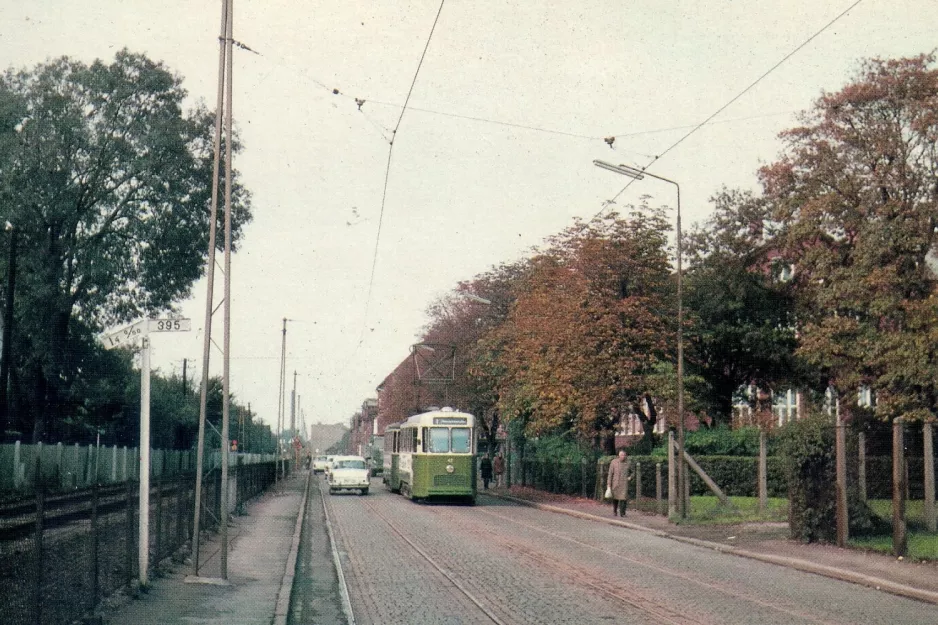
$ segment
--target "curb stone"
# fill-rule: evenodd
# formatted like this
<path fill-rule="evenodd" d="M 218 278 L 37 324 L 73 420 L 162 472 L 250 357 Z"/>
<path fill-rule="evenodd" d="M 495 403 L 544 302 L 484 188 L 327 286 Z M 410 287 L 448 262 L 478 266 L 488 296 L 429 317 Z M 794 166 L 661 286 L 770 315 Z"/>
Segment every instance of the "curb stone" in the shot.
<path fill-rule="evenodd" d="M 303 521 L 306 515 L 307 500 L 310 486 L 310 473 L 307 473 L 306 484 L 297 517 L 290 552 L 285 566 L 274 614 L 272 621 L 273 625 L 286 625 L 292 594 L 293 583 L 295 575 Z"/>

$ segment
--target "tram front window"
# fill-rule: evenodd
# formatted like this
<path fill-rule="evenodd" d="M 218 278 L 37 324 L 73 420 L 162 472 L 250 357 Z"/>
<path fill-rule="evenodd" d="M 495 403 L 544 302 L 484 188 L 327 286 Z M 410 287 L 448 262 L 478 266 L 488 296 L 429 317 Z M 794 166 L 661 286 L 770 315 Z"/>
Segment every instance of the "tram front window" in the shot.
<path fill-rule="evenodd" d="M 469 453 L 471 450 L 471 428 L 452 428 L 451 433 L 452 443 L 452 447 L 451 451 L 454 453 Z"/>
<path fill-rule="evenodd" d="M 429 448 L 429 452 L 434 453 L 447 453 L 450 451 L 449 446 L 449 432 L 447 428 L 434 427 L 430 429 Z"/>

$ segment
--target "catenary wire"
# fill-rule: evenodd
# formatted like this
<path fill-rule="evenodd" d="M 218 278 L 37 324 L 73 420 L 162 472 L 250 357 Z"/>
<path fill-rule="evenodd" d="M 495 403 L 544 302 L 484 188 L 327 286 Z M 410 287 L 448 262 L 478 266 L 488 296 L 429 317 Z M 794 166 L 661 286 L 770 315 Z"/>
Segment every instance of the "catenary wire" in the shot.
<path fill-rule="evenodd" d="M 675 148 L 752 89 L 774 71 L 848 13 L 864 0 L 856 0 L 851 5 L 828 22 L 785 56 L 717 110 L 682 136 L 640 169 L 645 170 Z M 632 178 L 611 200 L 604 201 L 602 207 L 596 216 L 601 214 L 637 180 Z"/>
<path fill-rule="evenodd" d="M 376 270 L 386 202 L 387 192 L 392 161 L 394 144 L 405 113 L 434 33 L 446 0 L 441 0 L 439 7 L 418 64 L 396 125 L 392 132 L 392 137 L 388 149 L 387 161 L 376 235 L 374 244 L 371 270 L 368 284 L 361 331 L 355 349 L 356 351 L 363 342 L 372 295 Z"/>

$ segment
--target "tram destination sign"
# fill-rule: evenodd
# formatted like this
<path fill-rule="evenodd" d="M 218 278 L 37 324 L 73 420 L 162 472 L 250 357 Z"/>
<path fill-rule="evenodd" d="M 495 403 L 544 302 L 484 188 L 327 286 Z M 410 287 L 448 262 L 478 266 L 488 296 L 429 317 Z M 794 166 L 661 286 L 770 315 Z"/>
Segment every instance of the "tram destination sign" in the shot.
<path fill-rule="evenodd" d="M 467 425 L 467 417 L 433 417 L 433 425 Z"/>

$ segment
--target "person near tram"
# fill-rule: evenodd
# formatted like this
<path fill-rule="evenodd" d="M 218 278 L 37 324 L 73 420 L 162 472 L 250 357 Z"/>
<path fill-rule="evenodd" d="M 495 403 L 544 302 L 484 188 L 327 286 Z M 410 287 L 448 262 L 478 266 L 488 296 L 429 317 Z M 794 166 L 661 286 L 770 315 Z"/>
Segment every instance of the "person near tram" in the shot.
<path fill-rule="evenodd" d="M 505 468 L 505 462 L 501 452 L 496 454 L 493 463 L 494 481 L 496 487 L 500 487 L 504 486 L 503 479 Z"/>
<path fill-rule="evenodd" d="M 483 482 L 484 489 L 488 489 L 492 476 L 493 467 L 491 458 L 487 454 L 482 456 L 479 467 L 481 478 Z"/>
<path fill-rule="evenodd" d="M 626 517 L 626 512 L 628 497 L 628 487 L 631 476 L 631 466 L 624 449 L 620 449 L 616 458 L 612 460 L 609 466 L 607 481 L 607 489 L 611 494 L 614 516 Z"/>

